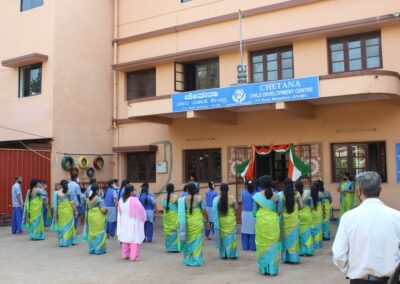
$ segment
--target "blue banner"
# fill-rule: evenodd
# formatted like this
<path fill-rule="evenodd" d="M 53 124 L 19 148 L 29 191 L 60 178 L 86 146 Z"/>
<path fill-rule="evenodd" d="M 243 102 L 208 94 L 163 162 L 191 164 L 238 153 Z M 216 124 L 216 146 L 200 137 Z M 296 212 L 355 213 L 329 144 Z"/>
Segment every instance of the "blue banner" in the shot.
<path fill-rule="evenodd" d="M 397 183 L 400 183 L 400 143 L 397 143 L 396 146 L 396 164 L 397 168 L 396 166 L 397 176 L 396 174 L 397 178 Z"/>
<path fill-rule="evenodd" d="M 181 112 L 193 110 L 200 110 L 224 108 L 245 106 L 290 101 L 314 99 L 319 98 L 319 80 L 318 76 L 298 78 L 276 81 L 240 85 L 223 88 L 210 89 L 188 92 L 178 93 L 172 94 L 172 108 L 173 112 Z"/>

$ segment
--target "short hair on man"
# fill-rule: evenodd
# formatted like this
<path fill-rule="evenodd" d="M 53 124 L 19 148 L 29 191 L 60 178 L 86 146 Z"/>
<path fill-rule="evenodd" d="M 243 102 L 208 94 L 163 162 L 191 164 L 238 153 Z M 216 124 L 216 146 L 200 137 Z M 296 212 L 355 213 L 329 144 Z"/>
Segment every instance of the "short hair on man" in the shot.
<path fill-rule="evenodd" d="M 358 185 L 359 188 L 364 195 L 364 196 L 368 198 L 379 197 L 381 189 L 381 178 L 379 174 L 375 172 L 371 171 L 367 171 L 359 174 L 356 177 L 356 181 Z"/>
<path fill-rule="evenodd" d="M 78 174 L 76 173 L 72 173 L 71 175 L 71 179 L 72 181 L 76 181 L 77 177 L 78 179 Z"/>

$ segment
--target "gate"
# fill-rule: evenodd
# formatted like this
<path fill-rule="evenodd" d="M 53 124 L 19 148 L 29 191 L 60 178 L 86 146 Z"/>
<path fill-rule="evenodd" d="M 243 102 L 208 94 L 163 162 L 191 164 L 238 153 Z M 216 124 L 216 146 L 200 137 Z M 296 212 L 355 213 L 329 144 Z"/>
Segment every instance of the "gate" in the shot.
<path fill-rule="evenodd" d="M 15 177 L 20 174 L 23 178 L 22 187 L 22 191 L 24 202 L 31 178 L 45 179 L 50 186 L 51 151 L 37 151 L 33 152 L 28 150 L 12 149 L 0 149 L 0 213 L 3 220 L 8 220 L 12 212 L 11 188 L 15 181 Z"/>

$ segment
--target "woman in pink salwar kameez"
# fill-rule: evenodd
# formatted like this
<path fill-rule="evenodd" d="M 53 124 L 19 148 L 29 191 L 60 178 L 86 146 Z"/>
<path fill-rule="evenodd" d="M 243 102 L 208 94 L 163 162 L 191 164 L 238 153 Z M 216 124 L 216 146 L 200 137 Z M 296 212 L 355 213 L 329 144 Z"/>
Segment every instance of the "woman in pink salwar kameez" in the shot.
<path fill-rule="evenodd" d="M 144 223 L 146 220 L 146 213 L 144 208 L 138 198 L 134 197 L 134 186 L 130 184 L 126 186 L 124 194 L 119 201 L 118 205 L 117 234 L 118 238 L 122 245 L 122 257 L 125 259 L 129 259 L 132 261 L 136 261 L 140 253 L 142 243 L 145 238 L 144 229 Z"/>

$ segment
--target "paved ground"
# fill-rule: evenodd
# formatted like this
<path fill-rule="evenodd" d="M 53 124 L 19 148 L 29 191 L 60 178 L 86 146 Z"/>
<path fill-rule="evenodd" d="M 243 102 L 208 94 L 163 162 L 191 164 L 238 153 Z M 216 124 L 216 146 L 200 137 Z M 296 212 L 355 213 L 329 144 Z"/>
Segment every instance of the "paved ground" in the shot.
<path fill-rule="evenodd" d="M 134 263 L 121 259 L 119 244 L 115 239 L 107 243 L 108 254 L 99 256 L 87 254 L 87 245 L 82 243 L 70 248 L 59 248 L 56 244 L 56 237 L 54 233 L 47 233 L 45 241 L 29 241 L 26 236 L 11 236 L 9 227 L 0 227 L 0 283 L 121 283 L 159 283 L 163 284 L 176 283 L 236 283 L 298 283 L 311 284 L 315 283 L 334 284 L 348 283 L 331 262 L 331 242 L 325 243 L 323 249 L 317 251 L 315 256 L 302 259 L 301 265 L 280 265 L 279 275 L 275 277 L 267 277 L 259 274 L 256 265 L 255 253 L 240 251 L 240 258 L 235 261 L 224 261 L 219 259 L 211 241 L 204 241 L 205 266 L 198 268 L 185 267 L 182 263 L 183 259 L 182 254 L 165 254 L 160 223 L 158 219 L 155 233 L 156 239 L 153 244 L 143 244 L 140 259 Z"/>

